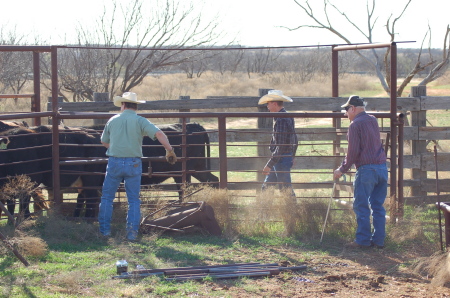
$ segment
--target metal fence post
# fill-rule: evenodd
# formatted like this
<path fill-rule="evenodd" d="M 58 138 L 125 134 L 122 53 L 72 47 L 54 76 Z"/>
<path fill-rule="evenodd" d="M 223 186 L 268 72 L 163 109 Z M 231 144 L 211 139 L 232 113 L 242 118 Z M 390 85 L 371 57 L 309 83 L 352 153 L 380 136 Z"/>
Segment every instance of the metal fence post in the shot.
<path fill-rule="evenodd" d="M 270 140 L 270 132 L 268 135 L 268 141 L 266 142 L 258 142 L 257 147 L 258 156 L 261 157 L 269 157 L 271 154 L 268 144 Z M 258 119 L 257 126 L 258 124 L 258 129 L 266 129 L 271 130 L 273 126 L 273 118 L 267 117 L 259 117 Z M 266 176 L 262 174 L 262 168 L 261 171 L 257 171 L 257 181 L 259 181 L 263 182 Z M 259 89 L 259 97 L 266 95 L 269 91 L 274 89 Z M 258 112 L 268 112 L 267 107 L 264 105 L 258 105 Z M 268 146 L 263 146 L 266 145 Z"/>

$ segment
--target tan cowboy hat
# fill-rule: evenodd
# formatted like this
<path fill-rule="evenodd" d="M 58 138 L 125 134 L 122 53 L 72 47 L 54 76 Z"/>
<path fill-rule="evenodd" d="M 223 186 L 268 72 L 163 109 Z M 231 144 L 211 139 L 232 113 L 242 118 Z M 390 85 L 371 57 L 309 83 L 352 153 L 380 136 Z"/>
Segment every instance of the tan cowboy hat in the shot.
<path fill-rule="evenodd" d="M 121 108 L 122 102 L 129 102 L 138 104 L 143 103 L 145 103 L 145 101 L 138 101 L 137 98 L 137 94 L 132 92 L 126 92 L 121 96 L 115 96 L 113 100 L 114 100 L 114 105 Z"/>
<path fill-rule="evenodd" d="M 289 97 L 283 95 L 281 90 L 270 90 L 267 95 L 265 95 L 262 97 L 260 99 L 258 103 L 260 105 L 268 103 L 266 102 L 276 101 L 289 102 L 293 102 L 293 100 Z"/>

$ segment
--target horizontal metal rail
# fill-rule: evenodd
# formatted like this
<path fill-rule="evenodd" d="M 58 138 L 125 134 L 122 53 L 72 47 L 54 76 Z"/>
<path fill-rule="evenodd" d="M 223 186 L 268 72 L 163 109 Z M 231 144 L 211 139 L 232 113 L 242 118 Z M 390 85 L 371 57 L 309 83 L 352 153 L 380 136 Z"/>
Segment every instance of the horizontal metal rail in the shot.
<path fill-rule="evenodd" d="M 18 119 L 31 118 L 46 117 L 50 117 L 54 116 L 54 113 L 52 112 L 32 112 L 30 113 L 16 113 L 10 114 L 12 113 L 4 114 L 0 114 L 0 120 L 9 120 Z"/>
<path fill-rule="evenodd" d="M 35 96 L 35 94 L 0 94 L 0 99 L 18 98 L 31 98 Z"/>

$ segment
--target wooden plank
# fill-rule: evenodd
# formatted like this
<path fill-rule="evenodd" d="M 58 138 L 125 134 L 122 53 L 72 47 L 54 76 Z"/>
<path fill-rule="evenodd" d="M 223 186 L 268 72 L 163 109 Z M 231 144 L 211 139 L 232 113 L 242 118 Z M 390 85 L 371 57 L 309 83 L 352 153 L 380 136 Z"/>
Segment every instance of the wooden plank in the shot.
<path fill-rule="evenodd" d="M 421 184 L 421 187 L 423 191 L 432 193 L 436 193 L 436 180 L 434 179 L 425 179 L 427 180 L 423 180 Z M 439 179 L 439 184 L 440 192 L 450 192 L 450 179 Z"/>
<path fill-rule="evenodd" d="M 147 100 L 147 102 L 139 105 L 139 110 L 156 110 L 205 109 L 229 109 L 230 107 L 237 108 L 249 108 L 254 107 L 256 112 L 258 104 L 259 97 L 216 97 L 218 98 L 198 99 L 192 99 L 188 101 L 180 100 Z M 286 105 L 287 110 L 292 111 L 328 111 L 341 111 L 341 105 L 348 99 L 340 97 L 336 98 L 330 97 L 326 98 L 306 97 L 292 97 L 293 102 Z M 85 111 L 100 112 L 117 111 L 120 109 L 113 105 L 113 102 L 105 102 L 100 104 L 93 102 L 63 102 L 58 104 L 62 111 L 72 111 L 87 112 Z M 368 103 L 367 111 L 389 111 L 390 107 L 390 98 L 365 98 Z M 409 110 L 419 110 L 419 100 L 416 98 L 397 98 L 398 107 L 398 111 Z M 51 110 L 51 102 L 47 108 Z"/>
<path fill-rule="evenodd" d="M 418 140 L 449 140 L 450 138 L 450 127 L 419 127 L 418 130 Z"/>
<path fill-rule="evenodd" d="M 227 135 L 227 142 L 261 142 L 266 141 L 268 145 L 270 141 L 272 130 L 270 129 L 258 129 L 239 129 L 227 130 L 226 137 Z M 331 127 L 327 128 L 296 128 L 297 135 L 300 142 L 323 141 L 332 141 L 336 139 L 336 129 Z M 208 135 L 211 142 L 218 142 L 218 132 L 209 132 Z M 346 141 L 346 134 L 343 134 L 338 137 L 342 141 Z M 409 130 L 405 127 L 405 132 L 411 132 L 414 130 Z M 409 135 L 412 136 L 412 133 Z"/>
<path fill-rule="evenodd" d="M 404 139 L 405 141 L 412 140 L 417 140 L 418 138 L 419 133 L 418 132 L 419 128 L 416 126 L 407 126 L 409 127 L 404 127 Z"/>
<path fill-rule="evenodd" d="M 419 196 L 411 197 L 405 197 L 404 199 L 405 205 L 415 205 L 432 204 L 436 204 L 437 201 L 446 202 L 450 201 L 450 194 L 445 194 L 447 195 L 438 195 L 440 196 L 434 195 Z"/>
<path fill-rule="evenodd" d="M 350 192 L 348 193 L 353 193 L 353 187 L 352 183 L 345 183 L 341 182 L 343 183 L 337 183 L 336 186 L 336 190 L 341 191 Z"/>
<path fill-rule="evenodd" d="M 337 147 L 335 151 L 335 154 L 346 154 L 348 151 L 346 147 Z"/>
<path fill-rule="evenodd" d="M 421 110 L 441 110 L 450 109 L 450 97 L 448 96 L 441 96 L 437 97 L 429 96 L 424 96 L 426 97 L 422 97 Z"/>
<path fill-rule="evenodd" d="M 434 156 L 434 153 L 423 153 L 422 155 L 421 153 L 422 161 L 421 170 L 424 171 L 435 171 L 436 167 Z M 437 155 L 437 159 L 438 167 L 439 171 L 450 171 L 450 153 L 445 153 L 439 152 Z"/>

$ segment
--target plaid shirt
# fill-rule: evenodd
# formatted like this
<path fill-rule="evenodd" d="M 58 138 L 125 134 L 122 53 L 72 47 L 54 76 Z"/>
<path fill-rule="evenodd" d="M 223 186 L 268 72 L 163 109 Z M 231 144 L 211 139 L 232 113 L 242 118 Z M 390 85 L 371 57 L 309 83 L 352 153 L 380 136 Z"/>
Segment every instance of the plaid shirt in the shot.
<path fill-rule="evenodd" d="M 298 145 L 298 140 L 297 136 L 295 132 L 295 123 L 293 118 L 274 118 L 273 132 L 272 137 L 270 144 L 270 151 L 272 152 L 272 156 L 266 165 L 267 167 L 272 168 L 275 164 L 279 162 L 281 155 L 285 155 L 289 154 L 295 157 L 296 152 Z M 283 108 L 278 112 L 285 112 L 287 111 Z"/>
<path fill-rule="evenodd" d="M 339 168 L 340 173 L 346 173 L 354 163 L 357 169 L 360 165 L 372 164 L 382 164 L 386 162 L 386 157 L 380 137 L 379 127 L 375 117 L 364 112 L 360 112 L 353 120 L 349 126 L 347 135 L 348 145 L 348 149 L 347 154 Z"/>

